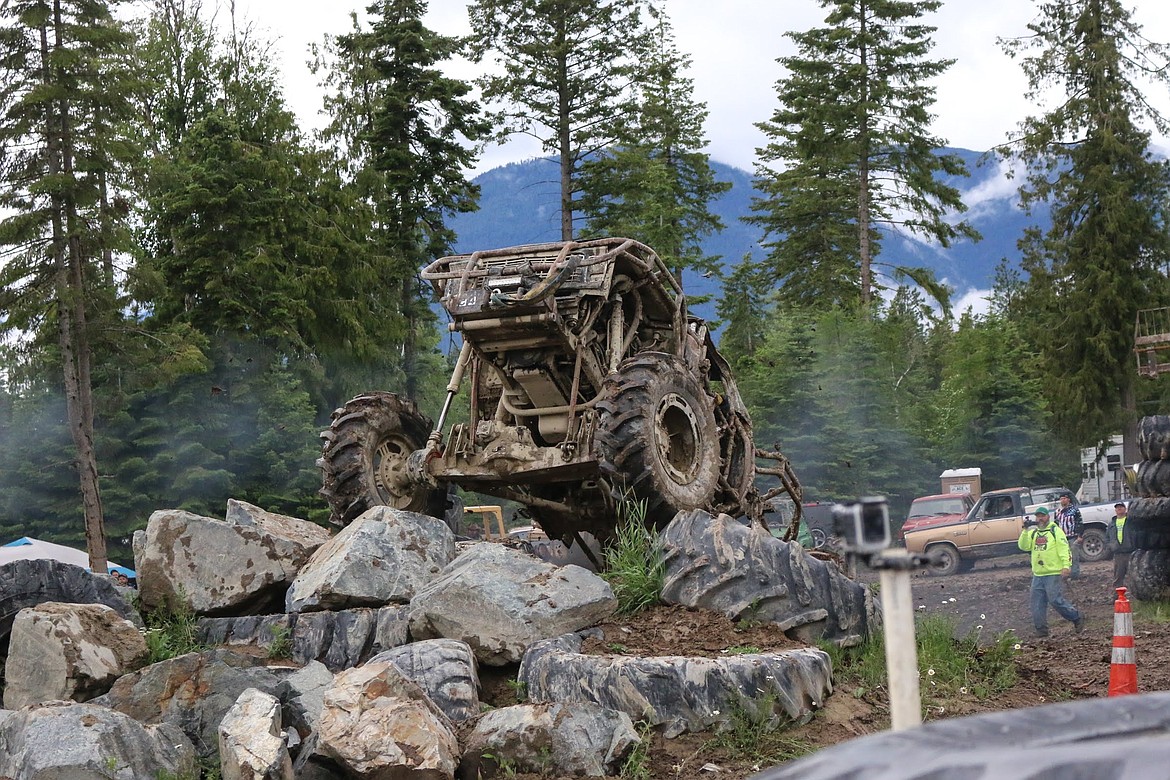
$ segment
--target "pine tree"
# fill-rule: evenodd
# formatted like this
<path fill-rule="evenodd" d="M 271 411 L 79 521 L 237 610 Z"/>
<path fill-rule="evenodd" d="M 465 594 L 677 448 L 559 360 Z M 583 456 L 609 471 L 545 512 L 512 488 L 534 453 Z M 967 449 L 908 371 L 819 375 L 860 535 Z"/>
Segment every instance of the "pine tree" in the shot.
<path fill-rule="evenodd" d="M 701 151 L 707 144 L 702 127 L 708 114 L 704 104 L 693 100 L 693 81 L 686 76 L 692 60 L 678 50 L 666 12 L 651 9 L 657 22 L 651 31 L 652 46 L 645 59 L 643 80 L 638 86 L 638 109 L 623 122 L 613 146 L 581 164 L 581 209 L 587 217 L 587 229 L 591 234 L 632 236 L 653 247 L 681 281 L 683 268 L 711 275 L 721 271 L 720 257 L 704 255 L 700 245 L 702 237 L 723 229 L 722 221 L 710 210 L 710 203 L 731 187 L 730 183 L 717 181 L 708 156 Z"/>
<path fill-rule="evenodd" d="M 97 327 L 117 319 L 113 257 L 125 235 L 126 210 L 112 201 L 129 163 L 139 156 L 132 138 L 124 132 L 132 93 L 140 86 L 127 69 L 133 38 L 112 16 L 109 3 L 99 0 L 19 0 L 0 7 L 0 216 L 0 324 L 45 349 L 49 330 L 56 333 L 54 356 L 63 374 L 68 424 L 80 486 L 86 541 L 92 570 L 105 571 L 107 553 L 95 442 L 93 349 Z"/>
<path fill-rule="evenodd" d="M 640 77 L 640 58 L 647 46 L 641 15 L 642 0 L 474 0 L 468 8 L 473 32 L 471 53 L 478 62 L 489 58 L 501 71 L 480 79 L 485 99 L 502 106 L 503 135 L 522 134 L 533 136 L 559 161 L 560 223 L 562 241 L 574 238 L 574 214 L 580 166 L 590 156 L 616 143 L 615 131 L 624 116 L 634 111 L 634 86 Z"/>
<path fill-rule="evenodd" d="M 415 272 L 437 257 L 450 253 L 454 235 L 445 222 L 450 215 L 475 209 L 479 190 L 464 174 L 475 161 L 475 146 L 489 130 L 477 102 L 469 98 L 470 84 L 443 75 L 438 66 L 456 54 L 460 41 L 434 33 L 421 22 L 428 4 L 422 0 L 378 0 L 367 8 L 373 19 L 369 31 L 363 30 L 354 16 L 354 31 L 334 39 L 331 83 L 337 91 L 328 101 L 337 113 L 324 138 L 346 145 L 354 165 L 361 167 L 355 179 L 361 196 L 370 202 L 376 217 L 372 232 L 380 252 L 390 261 L 392 273 L 382 283 L 397 286 L 400 312 L 405 319 L 403 362 L 406 395 L 418 396 L 420 373 L 419 353 L 425 352 L 426 340 L 434 341 L 434 319 L 427 305 L 429 297 L 415 285 Z"/>
<path fill-rule="evenodd" d="M 754 215 L 748 221 L 763 228 L 769 273 L 787 301 L 824 305 L 829 302 L 868 305 L 882 284 L 875 269 L 881 245 L 881 230 L 901 230 L 929 237 L 946 246 L 958 238 L 978 236 L 966 222 L 950 222 L 949 215 L 966 210 L 956 189 L 939 178 L 967 175 L 959 157 L 937 151 L 945 143 L 928 132 L 935 89 L 928 83 L 951 65 L 953 60 L 929 59 L 934 29 L 919 20 L 942 5 L 938 0 L 819 0 L 829 11 L 824 27 L 789 34 L 799 53 L 778 60 L 789 73 L 776 84 L 780 105 L 770 120 L 759 125 L 770 141 L 758 154 L 756 187 L 764 194 L 753 202 Z M 947 293 L 928 270 L 898 261 L 883 264 L 894 281 L 908 278 L 945 303 Z"/>
<path fill-rule="evenodd" d="M 1020 157 L 1029 168 L 1021 194 L 1025 206 L 1047 203 L 1051 213 L 1051 228 L 1029 230 L 1020 243 L 1029 277 L 1023 292 L 1030 338 L 1040 347 L 1043 373 L 1053 379 L 1045 385 L 1058 434 L 1076 448 L 1102 442 L 1123 426 L 1126 432 L 1126 463 L 1136 460 L 1133 348 L 1132 335 L 1137 309 L 1167 303 L 1167 288 L 1161 270 L 1170 258 L 1170 174 L 1166 162 L 1154 159 L 1149 148 L 1150 135 L 1137 124 L 1145 118 L 1163 133 L 1168 123 L 1152 109 L 1142 93 L 1141 82 L 1170 83 L 1170 53 L 1165 46 L 1148 43 L 1124 6 L 1115 0 L 1076 0 L 1072 2 L 1043 2 L 1026 38 L 1003 42 L 1007 51 L 1019 57 L 1030 86 L 1029 97 L 1041 104 L 1054 88 L 1059 94 L 1054 108 L 1027 119 L 1000 152 Z"/>

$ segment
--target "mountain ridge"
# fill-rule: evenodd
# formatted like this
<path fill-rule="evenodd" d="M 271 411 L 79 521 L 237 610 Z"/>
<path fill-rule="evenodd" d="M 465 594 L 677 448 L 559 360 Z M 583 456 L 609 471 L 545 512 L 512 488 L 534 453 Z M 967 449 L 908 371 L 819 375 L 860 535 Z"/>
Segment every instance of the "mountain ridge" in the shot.
<path fill-rule="evenodd" d="M 950 147 L 941 151 L 959 156 L 968 165 L 969 177 L 949 177 L 947 182 L 960 190 L 968 211 L 963 215 L 984 237 L 976 243 L 965 239 L 945 248 L 902 232 L 888 231 L 878 258 L 880 263 L 928 267 L 955 291 L 951 301 L 964 309 L 969 302 L 977 302 L 992 286 L 995 270 L 1002 258 L 1018 259 L 1017 242 L 1026 228 L 1046 218 L 1046 213 L 1025 214 L 1018 205 L 1017 184 L 1010 177 L 1005 164 L 984 153 Z M 454 249 L 461 253 L 484 249 L 560 240 L 558 165 L 548 158 L 535 158 L 494 168 L 473 178 L 481 190 L 479 211 L 456 215 L 448 224 L 459 236 Z M 755 193 L 750 172 L 712 160 L 717 180 L 731 182 L 731 189 L 712 202 L 711 209 L 725 224 L 724 231 L 706 237 L 702 243 L 704 253 L 720 256 L 725 269 L 730 269 L 749 253 L 757 261 L 765 256 L 759 228 L 743 222 Z M 714 319 L 714 302 L 721 293 L 720 280 L 686 272 L 683 285 L 690 296 L 712 295 L 712 302 L 695 307 L 696 315 Z"/>

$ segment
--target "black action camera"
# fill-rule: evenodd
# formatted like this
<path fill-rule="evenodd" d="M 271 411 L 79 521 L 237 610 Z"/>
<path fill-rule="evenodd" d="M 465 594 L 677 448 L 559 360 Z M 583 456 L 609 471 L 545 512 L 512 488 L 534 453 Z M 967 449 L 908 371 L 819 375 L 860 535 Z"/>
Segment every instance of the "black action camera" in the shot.
<path fill-rule="evenodd" d="M 833 504 L 832 511 L 835 531 L 842 538 L 844 549 L 848 552 L 867 554 L 879 552 L 889 547 L 891 542 L 887 500 L 883 497 L 864 497 L 855 502 L 843 504 Z"/>

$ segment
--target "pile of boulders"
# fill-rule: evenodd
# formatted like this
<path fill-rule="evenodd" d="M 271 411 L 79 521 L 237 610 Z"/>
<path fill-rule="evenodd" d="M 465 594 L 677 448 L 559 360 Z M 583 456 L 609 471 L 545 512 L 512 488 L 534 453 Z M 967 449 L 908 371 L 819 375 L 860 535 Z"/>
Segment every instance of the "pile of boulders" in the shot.
<path fill-rule="evenodd" d="M 557 566 L 515 548 L 492 542 L 458 542 L 439 519 L 383 507 L 372 509 L 334 535 L 312 524 L 232 500 L 222 521 L 177 510 L 157 511 L 134 539 L 139 609 L 189 611 L 200 616 L 199 638 L 205 649 L 148 665 L 146 630 L 125 596 L 104 579 L 56 562 L 38 561 L 0 566 L 0 600 L 15 617 L 0 626 L 0 652 L 7 645 L 5 686 L 0 717 L 0 776 L 196 777 L 197 766 L 219 766 L 223 778 L 363 778 L 425 772 L 435 777 L 481 777 L 504 771 L 558 776 L 615 774 L 640 740 L 638 722 L 669 736 L 726 727 L 732 712 L 749 712 L 775 723 L 807 720 L 832 690 L 828 655 L 814 648 L 716 658 L 597 656 L 579 652 L 590 628 L 614 615 L 618 605 L 606 580 L 579 565 Z M 850 645 L 862 642 L 881 620 L 869 591 L 800 549 L 725 516 L 682 512 L 660 537 L 668 569 L 663 601 L 776 623 L 794 638 Z M 480 701 L 479 670 L 486 666 L 513 669 L 528 702 L 495 709 Z"/>

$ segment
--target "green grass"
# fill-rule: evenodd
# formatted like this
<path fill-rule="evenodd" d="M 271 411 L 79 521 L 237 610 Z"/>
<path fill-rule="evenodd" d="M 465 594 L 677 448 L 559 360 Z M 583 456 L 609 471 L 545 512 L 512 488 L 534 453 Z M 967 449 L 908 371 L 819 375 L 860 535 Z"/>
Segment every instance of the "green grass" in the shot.
<path fill-rule="evenodd" d="M 662 558 L 656 532 L 645 524 L 646 505 L 644 501 L 625 500 L 620 505 L 616 541 L 607 551 L 606 558 L 607 567 L 602 576 L 610 585 L 618 602 L 618 614 L 633 614 L 658 603 L 665 580 L 665 564 Z"/>
<path fill-rule="evenodd" d="M 1164 623 L 1170 623 L 1170 602 L 1158 601 L 1141 601 L 1131 600 L 1132 617 L 1135 622 Z"/>
<path fill-rule="evenodd" d="M 650 748 L 654 733 L 652 725 L 647 721 L 641 721 L 635 724 L 640 740 L 630 751 L 622 762 L 618 776 L 624 780 L 650 780 L 652 773 L 649 763 L 650 755 Z"/>
<path fill-rule="evenodd" d="M 956 623 L 952 618 L 941 616 L 928 616 L 916 621 L 916 643 L 920 678 L 919 687 L 924 704 L 968 695 L 980 700 L 986 700 L 1011 688 L 1016 682 L 1015 652 L 1016 638 L 1010 631 L 1002 633 L 989 645 L 980 645 L 978 635 L 971 634 L 961 639 L 954 639 Z M 833 664 L 835 685 L 858 697 L 887 684 L 887 672 L 883 637 L 878 636 L 858 647 L 843 649 L 825 644 L 821 647 L 829 654 Z"/>
<path fill-rule="evenodd" d="M 774 694 L 768 694 L 755 700 L 750 710 L 742 706 L 734 706 L 730 712 L 727 726 L 704 744 L 703 749 L 718 749 L 736 758 L 761 765 L 770 765 L 792 760 L 808 754 L 814 749 L 808 742 L 786 736 L 785 732 L 777 729 L 772 717 L 776 702 Z"/>
<path fill-rule="evenodd" d="M 192 652 L 197 652 L 205 649 L 197 640 L 197 630 L 198 618 L 182 600 L 178 600 L 177 605 L 157 609 L 144 615 L 144 619 L 147 629 L 144 635 L 149 653 L 149 663 L 155 663 Z"/>
<path fill-rule="evenodd" d="M 267 651 L 268 658 L 273 660 L 291 658 L 293 649 L 290 628 L 286 625 L 274 625 L 271 630 L 272 638 Z"/>

